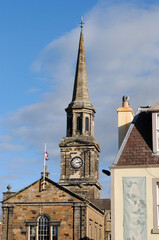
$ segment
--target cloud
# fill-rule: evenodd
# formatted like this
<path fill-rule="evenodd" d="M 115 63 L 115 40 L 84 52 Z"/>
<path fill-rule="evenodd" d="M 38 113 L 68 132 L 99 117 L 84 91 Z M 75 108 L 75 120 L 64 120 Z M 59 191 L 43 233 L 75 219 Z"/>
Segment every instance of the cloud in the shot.
<path fill-rule="evenodd" d="M 22 146 L 8 143 L 1 143 L 0 146 L 0 151 L 3 151 L 1 150 L 6 151 L 17 151 L 15 152 L 20 151 L 27 149 L 24 147 L 26 146 Z"/>
<path fill-rule="evenodd" d="M 151 105 L 158 101 L 158 95 L 159 83 L 158 79 L 159 73 L 159 33 L 158 29 L 159 15 L 159 6 L 150 6 L 145 8 L 131 3 L 126 3 L 114 5 L 106 4 L 103 0 L 84 16 L 85 21 L 84 32 L 84 36 L 90 98 L 97 111 L 95 119 L 95 137 L 100 143 L 102 150 L 100 157 L 100 169 L 110 166 L 117 152 L 117 116 L 116 109 L 121 106 L 121 100 L 123 95 L 129 95 L 131 105 L 136 113 L 138 105 Z M 46 142 L 52 159 L 51 166 L 56 163 L 56 169 L 53 177 L 59 176 L 58 172 L 60 168 L 60 151 L 58 144 L 61 138 L 65 136 L 66 128 L 66 115 L 64 110 L 71 101 L 79 37 L 79 29 L 74 29 L 60 38 L 52 41 L 42 50 L 37 59 L 32 65 L 32 71 L 41 79 L 45 79 L 49 87 L 50 91 L 43 94 L 40 102 L 24 107 L 13 113 L 4 119 L 3 125 L 8 131 L 7 135 L 11 135 L 13 139 L 22 145 L 33 151 L 34 150 L 38 155 L 37 159 L 40 159 L 41 149 Z"/>

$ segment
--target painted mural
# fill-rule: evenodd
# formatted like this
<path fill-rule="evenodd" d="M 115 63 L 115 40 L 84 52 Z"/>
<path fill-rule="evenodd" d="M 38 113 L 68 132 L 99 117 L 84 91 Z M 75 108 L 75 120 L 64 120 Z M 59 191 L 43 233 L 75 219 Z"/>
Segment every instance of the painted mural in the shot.
<path fill-rule="evenodd" d="M 145 177 L 123 177 L 123 218 L 124 234 L 123 239 L 126 240 L 147 240 L 147 223 L 146 202 L 146 181 Z"/>

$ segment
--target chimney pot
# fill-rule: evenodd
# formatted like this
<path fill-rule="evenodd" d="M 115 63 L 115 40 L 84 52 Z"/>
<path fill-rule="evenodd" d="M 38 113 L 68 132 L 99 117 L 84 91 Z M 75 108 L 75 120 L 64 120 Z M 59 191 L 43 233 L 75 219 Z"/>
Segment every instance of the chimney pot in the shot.
<path fill-rule="evenodd" d="M 129 107 L 129 96 L 123 96 L 122 101 L 122 107 Z"/>

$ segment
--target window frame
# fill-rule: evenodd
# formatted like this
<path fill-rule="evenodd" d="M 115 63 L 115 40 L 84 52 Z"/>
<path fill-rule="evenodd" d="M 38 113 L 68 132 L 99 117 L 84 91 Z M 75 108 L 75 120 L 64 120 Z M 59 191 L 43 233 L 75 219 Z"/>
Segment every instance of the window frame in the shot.
<path fill-rule="evenodd" d="M 95 222 L 94 225 L 94 239 L 97 240 L 98 240 L 98 223 Z"/>
<path fill-rule="evenodd" d="M 30 233 L 30 229 L 31 227 L 35 227 L 35 240 L 37 239 L 37 224 L 31 223 L 28 225 L 28 240 L 30 240 L 30 236 L 31 238 Z"/>
<path fill-rule="evenodd" d="M 58 240 L 58 225 L 52 225 L 51 228 L 51 240 Z M 53 235 L 53 230 L 55 226 L 56 228 L 57 235 Z"/>
<path fill-rule="evenodd" d="M 92 235 L 93 227 L 93 223 L 92 219 L 89 219 L 89 238 L 92 239 L 93 233 Z"/>
<path fill-rule="evenodd" d="M 153 178 L 152 181 L 152 185 L 153 201 L 153 226 L 152 233 L 159 234 L 159 178 Z"/>
<path fill-rule="evenodd" d="M 39 236 L 39 220 L 40 218 L 45 216 L 46 217 L 49 219 L 49 240 L 53 240 L 57 239 L 55 240 L 58 240 L 59 236 L 58 234 L 59 232 L 59 227 L 61 223 L 62 222 L 58 220 L 56 221 L 57 220 L 50 221 L 50 219 L 48 215 L 42 215 L 38 217 L 36 221 L 27 222 L 28 229 L 27 233 L 28 231 L 28 238 L 26 239 L 30 240 L 30 227 L 35 227 L 35 231 L 36 235 L 35 236 L 35 240 L 38 240 Z M 53 236 L 53 231 L 53 227 L 56 227 L 57 229 L 57 236 L 55 236 L 54 237 L 57 237 L 54 239 Z"/>
<path fill-rule="evenodd" d="M 38 237 L 37 235 L 38 240 L 39 240 L 39 238 L 40 236 L 40 239 L 47 238 L 49 240 L 48 238 L 50 238 L 50 228 L 51 230 L 50 225 L 50 220 L 48 216 L 44 215 L 43 215 L 39 217 L 38 220 Z"/>
<path fill-rule="evenodd" d="M 109 232 L 108 235 L 108 240 L 111 240 L 111 232 Z"/>
<path fill-rule="evenodd" d="M 159 112 L 153 112 L 152 115 L 152 131 L 153 147 L 153 153 L 155 154 L 159 154 L 159 141 L 157 137 L 159 133 L 159 127 L 157 127 L 157 117 L 159 117 Z"/>

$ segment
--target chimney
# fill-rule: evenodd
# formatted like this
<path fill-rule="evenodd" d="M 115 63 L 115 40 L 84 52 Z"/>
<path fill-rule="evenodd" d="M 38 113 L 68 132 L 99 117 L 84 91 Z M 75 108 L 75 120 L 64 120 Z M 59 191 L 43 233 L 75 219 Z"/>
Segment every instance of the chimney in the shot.
<path fill-rule="evenodd" d="M 134 117 L 134 115 L 133 111 L 131 107 L 129 107 L 129 97 L 127 96 L 123 96 L 122 101 L 122 107 L 117 109 L 118 115 L 118 143 L 119 149 L 124 139 L 130 125 Z"/>

